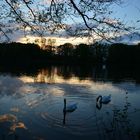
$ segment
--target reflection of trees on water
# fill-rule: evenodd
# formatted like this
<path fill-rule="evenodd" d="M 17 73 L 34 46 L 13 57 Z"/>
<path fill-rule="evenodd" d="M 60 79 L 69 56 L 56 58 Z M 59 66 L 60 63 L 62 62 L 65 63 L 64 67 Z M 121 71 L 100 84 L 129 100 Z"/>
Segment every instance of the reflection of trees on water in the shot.
<path fill-rule="evenodd" d="M 94 66 L 90 65 L 71 65 L 73 66 L 67 65 L 62 65 L 60 66 L 49 66 L 45 68 L 39 69 L 39 70 L 38 74 L 35 73 L 36 77 L 35 82 L 48 82 L 52 83 L 55 78 L 54 76 L 57 76 L 62 77 L 62 78 L 67 80 L 73 77 L 78 77 L 80 81 L 81 80 L 88 78 L 94 81 L 108 81 L 110 80 L 116 82 L 121 82 L 127 79 L 136 81 L 138 84 L 140 81 L 140 73 L 139 75 L 140 68 L 129 66 L 119 66 L 121 65 L 110 66 L 106 65 L 105 69 L 103 66 L 103 65 Z M 36 76 L 40 74 L 42 76 Z"/>
<path fill-rule="evenodd" d="M 60 76 L 61 76 L 65 79 L 68 79 L 72 77 L 73 75 L 73 71 L 72 67 L 66 66 L 61 66 L 63 67 L 58 67 L 57 71 L 57 75 Z"/>
<path fill-rule="evenodd" d="M 56 67 L 51 67 L 44 69 L 40 69 L 38 73 L 34 78 L 34 82 L 37 83 L 47 83 L 45 82 L 50 83 L 54 83 L 55 81 L 55 79 Z"/>
<path fill-rule="evenodd" d="M 94 77 L 93 73 L 95 73 L 95 69 L 93 67 L 89 66 L 56 66 L 58 67 L 54 66 L 49 66 L 51 67 L 48 67 L 44 69 L 40 69 L 38 73 L 34 77 L 34 82 L 37 83 L 55 83 L 55 79 L 58 77 L 62 77 L 62 78 L 67 80 L 73 77 L 78 77 L 80 81 L 81 80 L 87 78 L 92 78 Z"/>
<path fill-rule="evenodd" d="M 55 81 L 55 76 L 57 76 L 62 77 L 62 78 L 67 80 L 73 77 L 78 77 L 80 81 L 81 80 L 86 79 L 88 78 L 94 81 L 108 81 L 110 80 L 116 82 L 121 82 L 127 79 L 129 80 L 133 80 L 139 83 L 140 79 L 140 77 L 139 72 L 140 68 L 123 66 L 116 65 L 114 66 L 110 66 L 106 65 L 104 68 L 104 65 L 93 66 L 89 65 L 82 65 L 78 66 L 78 65 L 73 66 L 67 65 L 63 65 L 59 66 L 50 66 L 40 69 L 39 70 L 37 74 L 37 71 L 34 75 L 34 82 L 45 83 L 43 82 L 54 83 Z"/>
<path fill-rule="evenodd" d="M 38 74 L 34 79 L 34 82 L 37 83 L 37 82 L 41 83 L 45 83 L 45 75 L 44 70 L 41 70 Z"/>
<path fill-rule="evenodd" d="M 116 65 L 115 64 L 113 65 L 109 65 L 108 68 L 108 79 L 110 79 L 115 82 L 121 82 L 127 79 L 129 80 L 133 80 L 137 82 L 138 83 L 140 83 L 140 76 L 139 71 L 140 73 L 140 69 L 139 65 L 133 64 L 135 65 L 118 65 L 120 64 Z"/>
<path fill-rule="evenodd" d="M 110 80 L 116 82 L 121 82 L 127 79 L 136 81 L 138 84 L 140 81 L 140 73 L 139 75 L 140 68 L 136 66 L 138 65 L 133 66 L 129 66 L 111 65 L 112 66 L 107 65 L 104 68 L 104 64 L 98 65 L 88 65 L 84 64 L 86 65 L 51 65 L 41 68 L 30 68 L 22 69 L 14 68 L 14 71 L 10 69 L 12 71 L 8 72 L 10 71 L 7 72 L 11 74 L 17 76 L 22 75 L 33 76 L 34 78 L 34 82 L 42 83 L 46 82 L 50 83 L 54 83 L 55 81 L 55 76 L 58 76 L 62 78 L 67 80 L 73 77 L 75 77 L 79 78 L 79 80 L 87 79 L 88 78 L 94 81 L 108 81 Z M 4 71 L 0 70 L 2 73 L 3 75 L 3 72 Z"/>

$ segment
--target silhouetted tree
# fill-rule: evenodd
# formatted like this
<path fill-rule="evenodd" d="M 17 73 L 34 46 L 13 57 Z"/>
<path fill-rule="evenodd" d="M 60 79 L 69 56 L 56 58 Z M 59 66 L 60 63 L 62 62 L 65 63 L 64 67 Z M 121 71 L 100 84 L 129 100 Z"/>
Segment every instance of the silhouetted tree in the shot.
<path fill-rule="evenodd" d="M 39 46 L 34 44 L 29 44 L 13 43 L 8 44 L 6 43 L 2 43 L 4 44 L 0 44 L 0 60 L 2 63 L 6 63 L 10 64 L 10 62 L 17 64 L 16 63 L 22 64 L 23 62 L 26 63 L 35 61 L 40 58 L 38 57 L 41 56 L 41 50 Z"/>
<path fill-rule="evenodd" d="M 68 57 L 69 56 L 73 56 L 74 48 L 74 46 L 70 43 L 66 43 L 57 47 L 57 53 L 58 55 Z"/>
<path fill-rule="evenodd" d="M 92 54 L 91 48 L 92 49 L 89 45 L 84 44 L 80 44 L 76 46 L 74 54 L 76 58 L 77 57 L 85 61 L 89 60 L 90 58 L 91 60 Z"/>
<path fill-rule="evenodd" d="M 140 61 L 140 49 L 139 45 L 129 45 L 123 44 L 119 43 L 121 44 L 112 44 L 109 49 L 108 61 L 109 63 L 124 64 L 136 64 L 137 62 L 137 65 Z"/>
<path fill-rule="evenodd" d="M 98 43 L 96 43 L 92 45 L 94 50 L 94 53 L 96 60 L 97 61 L 101 63 L 104 63 L 102 62 L 106 61 L 108 53 L 108 45 L 106 44 L 101 44 L 97 42 Z"/>

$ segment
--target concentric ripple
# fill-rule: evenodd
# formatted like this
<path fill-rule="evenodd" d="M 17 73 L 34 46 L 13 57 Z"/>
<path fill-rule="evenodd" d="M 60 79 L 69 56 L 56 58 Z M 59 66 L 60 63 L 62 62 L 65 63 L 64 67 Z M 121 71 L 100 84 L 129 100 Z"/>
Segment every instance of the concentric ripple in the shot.
<path fill-rule="evenodd" d="M 48 102 L 45 106 L 45 111 L 40 113 L 39 122 L 43 124 L 39 124 L 41 125 L 46 125 L 46 127 L 50 127 L 56 130 L 61 131 L 65 131 L 65 132 L 74 134 L 79 135 L 86 135 L 91 134 L 96 131 L 96 122 L 95 107 L 95 103 L 91 100 L 87 98 L 74 98 L 70 97 L 72 98 L 67 98 L 67 103 L 68 105 L 71 101 L 75 102 L 78 101 L 78 108 L 73 112 L 67 112 L 65 115 L 63 112 L 63 99 L 61 98 L 54 100 L 54 99 Z"/>

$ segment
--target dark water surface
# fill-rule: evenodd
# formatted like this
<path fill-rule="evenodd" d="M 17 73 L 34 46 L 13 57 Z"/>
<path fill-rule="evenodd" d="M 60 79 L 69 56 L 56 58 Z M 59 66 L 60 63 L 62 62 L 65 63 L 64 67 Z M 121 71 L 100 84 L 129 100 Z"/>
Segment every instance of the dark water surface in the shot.
<path fill-rule="evenodd" d="M 102 69 L 102 67 L 80 66 L 49 66 L 42 69 L 28 69 L 24 70 L 14 69 L 10 69 L 4 70 L 0 67 L 0 136 L 0 140 L 54 140 L 58 139 L 63 140 L 94 140 L 136 140 L 140 139 L 140 125 L 139 121 L 140 113 L 140 75 L 138 70 L 134 68 L 119 67 Z M 74 102 L 78 103 L 77 108 L 74 112 L 63 113 L 64 102 L 63 101 L 65 97 L 67 100 L 67 104 Z M 100 95 L 104 96 L 111 94 L 111 103 L 96 105 L 96 98 Z"/>

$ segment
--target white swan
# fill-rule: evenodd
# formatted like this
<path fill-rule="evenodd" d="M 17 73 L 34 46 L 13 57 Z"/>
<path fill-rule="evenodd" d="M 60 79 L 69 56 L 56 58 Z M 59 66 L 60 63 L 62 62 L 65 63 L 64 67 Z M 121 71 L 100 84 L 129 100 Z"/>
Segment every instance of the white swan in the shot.
<path fill-rule="evenodd" d="M 69 105 L 66 105 L 66 99 L 64 99 L 64 107 L 63 112 L 72 112 L 77 109 L 77 103 L 73 103 Z"/>
<path fill-rule="evenodd" d="M 99 95 L 96 100 L 98 102 L 96 103 L 101 103 L 106 104 L 110 102 L 111 100 L 111 95 L 105 96 L 103 96 Z"/>

